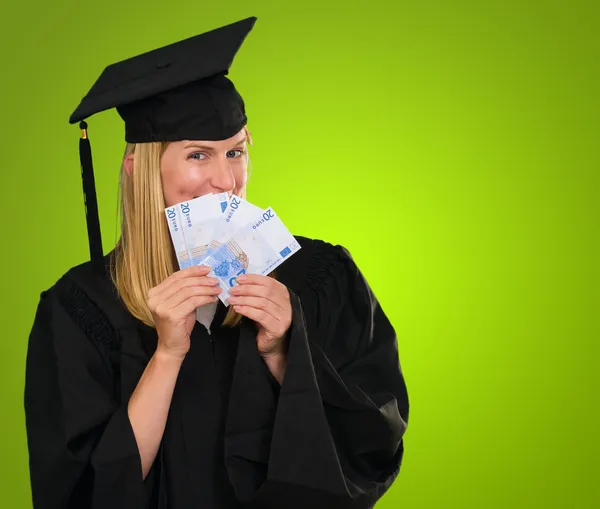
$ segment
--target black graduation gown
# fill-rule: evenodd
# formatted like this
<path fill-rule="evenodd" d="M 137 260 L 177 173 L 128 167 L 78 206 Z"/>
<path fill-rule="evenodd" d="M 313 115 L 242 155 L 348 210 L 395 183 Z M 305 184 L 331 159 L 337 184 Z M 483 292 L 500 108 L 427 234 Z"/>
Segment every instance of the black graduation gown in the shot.
<path fill-rule="evenodd" d="M 287 366 L 281 387 L 258 355 L 254 324 L 245 318 L 237 328 L 219 327 L 227 309 L 220 303 L 209 335 L 199 322 L 193 328 L 190 351 L 182 364 L 158 455 L 147 478 L 143 480 L 139 453 L 127 412 L 127 403 L 156 347 L 156 331 L 133 317 L 120 302 L 109 277 L 94 274 L 89 261 L 70 270 L 50 289 L 42 293 L 29 341 L 26 370 L 25 405 L 33 501 L 35 509 L 128 509 L 152 507 L 162 509 L 294 508 L 328 509 L 371 508 L 397 477 L 403 455 L 403 436 L 407 426 L 409 406 L 405 382 L 400 368 L 395 332 L 347 250 L 322 241 L 296 237 L 303 248 L 278 269 L 278 279 L 289 288 L 293 312 Z"/>

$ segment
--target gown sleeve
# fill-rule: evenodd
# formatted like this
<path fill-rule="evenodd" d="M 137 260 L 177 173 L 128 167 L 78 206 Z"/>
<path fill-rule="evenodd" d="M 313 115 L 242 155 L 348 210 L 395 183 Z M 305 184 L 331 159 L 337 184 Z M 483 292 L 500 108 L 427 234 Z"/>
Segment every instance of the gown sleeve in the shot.
<path fill-rule="evenodd" d="M 407 390 L 400 365 L 395 331 L 346 248 L 328 245 L 307 269 L 306 284 L 296 292 L 290 290 L 292 314 L 287 365 L 281 388 L 276 387 L 258 353 L 254 330 L 245 323 L 242 328 L 225 437 L 225 457 L 230 479 L 240 500 L 268 508 L 361 509 L 372 508 L 398 476 L 404 449 L 403 437 L 407 428 L 409 409 Z"/>
<path fill-rule="evenodd" d="M 127 410 L 127 404 L 119 404 L 114 392 L 114 384 L 106 345 L 101 342 L 109 340 L 106 328 L 108 324 L 81 291 L 77 292 L 75 286 L 69 284 L 69 295 L 76 305 L 65 308 L 63 296 L 67 291 L 61 279 L 52 289 L 42 293 L 29 339 L 26 365 L 25 408 L 33 508 L 38 509 L 110 509 L 146 507 L 149 478 L 144 483 L 140 458 Z"/>

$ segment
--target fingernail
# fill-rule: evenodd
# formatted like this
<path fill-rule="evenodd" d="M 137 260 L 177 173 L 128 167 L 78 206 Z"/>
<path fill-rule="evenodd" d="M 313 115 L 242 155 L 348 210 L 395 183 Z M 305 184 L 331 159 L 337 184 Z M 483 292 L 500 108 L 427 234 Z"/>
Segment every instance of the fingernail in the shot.
<path fill-rule="evenodd" d="M 236 278 L 237 281 L 245 281 L 247 279 L 246 276 L 247 275 L 241 275 Z"/>
<path fill-rule="evenodd" d="M 220 281 L 217 279 L 212 277 L 208 277 L 208 281 L 213 284 L 216 284 Z"/>

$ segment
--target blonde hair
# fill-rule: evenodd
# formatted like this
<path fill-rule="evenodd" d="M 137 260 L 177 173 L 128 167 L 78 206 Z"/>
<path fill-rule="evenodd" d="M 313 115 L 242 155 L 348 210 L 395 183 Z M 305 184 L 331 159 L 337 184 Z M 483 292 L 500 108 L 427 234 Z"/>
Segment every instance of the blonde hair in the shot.
<path fill-rule="evenodd" d="M 115 248 L 115 257 L 111 264 L 111 277 L 116 288 L 127 309 L 138 319 L 147 325 L 154 327 L 154 321 L 147 304 L 147 292 L 179 269 L 171 241 L 164 211 L 165 205 L 161 181 L 160 160 L 169 142 L 151 142 L 126 145 L 123 163 L 121 167 L 118 199 L 120 211 L 120 237 Z M 230 307 L 222 325 L 233 327 L 239 323 L 242 316 Z M 125 157 L 135 153 L 131 175 L 125 171 Z"/>

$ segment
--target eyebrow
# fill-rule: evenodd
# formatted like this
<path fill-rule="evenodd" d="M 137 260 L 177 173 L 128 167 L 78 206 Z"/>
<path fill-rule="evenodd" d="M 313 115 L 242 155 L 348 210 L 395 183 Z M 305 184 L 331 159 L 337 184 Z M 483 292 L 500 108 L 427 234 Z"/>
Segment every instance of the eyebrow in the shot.
<path fill-rule="evenodd" d="M 203 145 L 197 142 L 190 142 L 184 146 L 184 149 L 193 148 L 191 147 L 198 148 L 208 151 L 213 151 L 214 147 Z M 234 144 L 233 143 L 233 147 L 235 147 L 247 141 L 247 137 L 246 136 Z"/>

